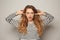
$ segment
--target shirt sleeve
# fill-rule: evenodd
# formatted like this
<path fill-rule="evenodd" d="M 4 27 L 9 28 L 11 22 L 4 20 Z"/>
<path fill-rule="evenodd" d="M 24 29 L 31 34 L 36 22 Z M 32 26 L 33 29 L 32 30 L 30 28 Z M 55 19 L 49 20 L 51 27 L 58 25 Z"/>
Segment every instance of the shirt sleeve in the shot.
<path fill-rule="evenodd" d="M 11 14 L 5 18 L 6 21 L 12 25 L 16 27 L 18 26 L 19 21 L 14 19 L 16 16 L 19 16 L 15 14 L 17 13 L 15 12 Z M 21 15 L 20 14 L 20 16 L 21 16 Z"/>
<path fill-rule="evenodd" d="M 45 15 L 41 16 L 43 20 L 43 22 L 45 26 L 49 24 L 49 23 L 53 21 L 54 18 L 55 17 L 50 14 L 46 12 L 45 13 L 44 11 Z"/>

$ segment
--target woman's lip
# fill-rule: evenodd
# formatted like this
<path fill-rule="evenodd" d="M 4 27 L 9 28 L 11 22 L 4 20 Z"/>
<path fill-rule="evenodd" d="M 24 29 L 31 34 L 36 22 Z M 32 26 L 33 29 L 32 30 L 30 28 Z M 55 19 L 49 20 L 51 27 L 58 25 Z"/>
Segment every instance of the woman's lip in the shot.
<path fill-rule="evenodd" d="M 30 16 L 29 18 L 31 18 Z"/>

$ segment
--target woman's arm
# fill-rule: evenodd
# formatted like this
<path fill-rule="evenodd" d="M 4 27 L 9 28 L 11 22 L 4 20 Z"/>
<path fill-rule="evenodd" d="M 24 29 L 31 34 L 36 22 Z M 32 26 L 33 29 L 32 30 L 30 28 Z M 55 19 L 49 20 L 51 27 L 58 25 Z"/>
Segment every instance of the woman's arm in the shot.
<path fill-rule="evenodd" d="M 47 27 L 46 26 L 53 21 L 54 18 L 55 17 L 50 14 L 46 12 L 44 12 L 44 15 L 41 15 L 44 25 L 43 29 L 44 31 L 44 33 Z"/>
<path fill-rule="evenodd" d="M 52 21 L 54 18 L 55 17 L 50 14 L 46 12 L 43 12 L 46 14 L 42 15 L 44 17 L 43 21 L 45 26 L 49 24 L 51 21 L 52 23 Z"/>
<path fill-rule="evenodd" d="M 43 11 L 37 9 L 38 13 L 35 15 L 39 15 L 42 19 L 45 26 L 49 24 L 51 21 L 52 23 L 52 21 L 54 18 L 54 16 L 53 16 L 47 12 Z"/>
<path fill-rule="evenodd" d="M 11 14 L 5 18 L 6 21 L 14 26 L 18 27 L 17 26 L 19 22 L 17 21 L 19 20 L 12 19 L 18 15 L 16 13 L 18 12 L 15 12 Z M 20 16 L 21 16 L 21 15 L 20 14 Z"/>

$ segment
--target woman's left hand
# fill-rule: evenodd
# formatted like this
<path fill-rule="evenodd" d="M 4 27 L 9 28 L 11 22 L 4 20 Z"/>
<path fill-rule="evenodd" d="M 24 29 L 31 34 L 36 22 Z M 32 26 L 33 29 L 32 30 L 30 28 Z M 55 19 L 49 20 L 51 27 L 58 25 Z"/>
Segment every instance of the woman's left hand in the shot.
<path fill-rule="evenodd" d="M 39 12 L 41 13 L 36 13 L 39 15 L 45 15 L 44 11 Z"/>

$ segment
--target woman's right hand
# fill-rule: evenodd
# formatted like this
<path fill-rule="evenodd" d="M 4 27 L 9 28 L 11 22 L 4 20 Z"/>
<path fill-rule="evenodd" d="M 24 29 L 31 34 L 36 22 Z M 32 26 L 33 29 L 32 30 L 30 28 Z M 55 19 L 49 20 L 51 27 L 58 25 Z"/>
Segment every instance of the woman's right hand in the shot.
<path fill-rule="evenodd" d="M 19 15 L 23 14 L 23 10 L 19 10 L 19 12 L 18 10 L 16 14 Z"/>

